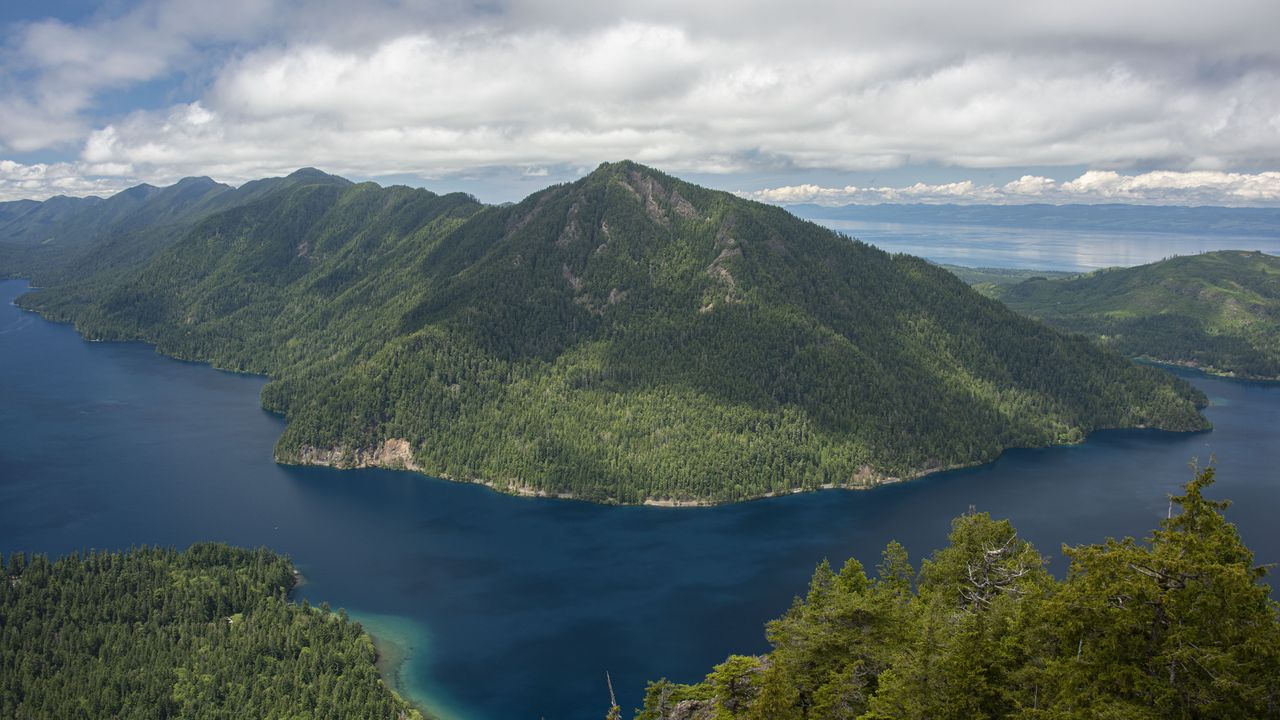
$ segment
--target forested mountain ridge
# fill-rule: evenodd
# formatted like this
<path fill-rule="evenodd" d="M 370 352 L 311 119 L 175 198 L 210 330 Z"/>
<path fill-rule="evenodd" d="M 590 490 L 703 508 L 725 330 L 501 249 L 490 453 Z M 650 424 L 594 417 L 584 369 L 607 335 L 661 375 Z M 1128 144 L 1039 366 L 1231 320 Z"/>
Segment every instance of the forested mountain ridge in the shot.
<path fill-rule="evenodd" d="M 58 284 L 110 271 L 117 272 L 136 268 L 169 243 L 180 237 L 191 225 L 216 212 L 244 205 L 271 194 L 302 184 L 328 184 L 348 187 L 352 182 L 308 167 L 284 177 L 264 178 L 234 188 L 205 177 L 189 177 L 163 189 L 143 183 L 106 198 L 57 196 L 40 203 L 24 200 L 0 203 L 0 276 L 26 276 L 40 285 Z"/>
<path fill-rule="evenodd" d="M 276 452 L 283 462 L 400 466 L 516 492 L 562 494 L 604 502 L 719 502 L 827 486 L 865 486 L 942 467 L 992 460 L 1003 448 L 1077 441 L 1094 428 L 1141 426 L 1188 430 L 1207 427 L 1195 408 L 1204 398 L 1183 382 L 1017 315 L 933 265 L 909 256 L 892 256 L 771 207 L 692 185 L 633 163 L 606 164 L 576 183 L 551 187 L 509 207 L 482 206 L 469 196 L 305 177 L 203 218 L 133 271 L 84 276 L 24 297 L 22 303 L 99 338 L 149 340 L 165 353 L 272 376 L 262 402 L 289 420 Z"/>
<path fill-rule="evenodd" d="M 167 243 L 193 219 L 216 208 L 215 199 L 230 191 L 230 187 L 205 178 L 187 178 L 168 188 L 139 185 L 121 192 L 107 199 L 54 197 L 35 207 L 5 202 L 0 212 L 0 276 L 27 276 L 40 284 L 51 284 L 112 268 L 131 267 L 143 262 L 155 249 Z"/>
<path fill-rule="evenodd" d="M 1033 279 L 1011 286 L 985 286 L 978 289 L 1000 299 L 1014 309 L 1067 331 L 1085 333 L 1126 355 L 1198 367 L 1210 372 L 1257 378 L 1280 379 L 1280 258 L 1258 252 L 1221 251 L 1172 258 L 1139 267 L 1107 269 L 1068 279 Z"/>

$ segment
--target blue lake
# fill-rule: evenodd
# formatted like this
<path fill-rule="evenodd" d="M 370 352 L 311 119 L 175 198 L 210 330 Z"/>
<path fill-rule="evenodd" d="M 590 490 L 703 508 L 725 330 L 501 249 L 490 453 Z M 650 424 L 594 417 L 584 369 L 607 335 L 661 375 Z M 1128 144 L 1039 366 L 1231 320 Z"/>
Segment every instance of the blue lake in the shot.
<path fill-rule="evenodd" d="M 940 263 L 978 267 L 1086 271 L 1107 267 L 1147 264 L 1177 255 L 1191 255 L 1221 249 L 1256 250 L 1280 256 L 1280 236 L 1205 235 L 1116 231 L 1054 230 L 1031 228 L 893 223 L 830 219 L 814 219 L 820 224 L 845 233 L 890 252 L 912 254 Z"/>
<path fill-rule="evenodd" d="M 763 622 L 785 610 L 819 560 L 855 557 L 872 566 L 888 539 L 902 540 L 916 559 L 943 544 L 950 519 L 972 505 L 1014 522 L 1062 570 L 1059 546 L 1148 533 L 1166 513 L 1166 495 L 1189 477 L 1188 460 L 1216 455 L 1221 478 L 1213 494 L 1237 501 L 1228 513 L 1262 562 L 1280 562 L 1280 470 L 1280 386 L 1191 377 L 1214 401 L 1207 412 L 1216 429 L 1199 435 L 1122 430 L 1097 433 L 1079 447 L 1010 451 L 995 463 L 867 492 L 823 492 L 710 509 L 623 508 L 513 497 L 406 473 L 281 467 L 270 460 L 283 421 L 258 407 L 263 380 L 163 358 L 146 345 L 86 343 L 69 327 L 48 323 L 10 305 L 26 284 L 0 282 L 0 551 L 64 552 L 145 544 L 185 545 L 202 539 L 268 546 L 291 554 L 307 579 L 300 596 L 342 607 L 412 650 L 400 684 L 409 694 L 447 716 L 482 720 L 599 719 L 607 708 L 606 669 L 626 709 L 638 706 L 646 681 L 663 676 L 692 682 L 729 654 L 763 651 Z"/>

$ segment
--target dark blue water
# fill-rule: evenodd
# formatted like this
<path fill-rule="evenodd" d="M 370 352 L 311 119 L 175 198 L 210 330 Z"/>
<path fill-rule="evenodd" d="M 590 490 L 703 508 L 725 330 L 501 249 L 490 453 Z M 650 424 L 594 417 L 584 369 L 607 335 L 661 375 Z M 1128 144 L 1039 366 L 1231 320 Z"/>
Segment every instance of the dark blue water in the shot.
<path fill-rule="evenodd" d="M 1205 235 L 1116 231 L 1056 230 L 1028 228 L 891 223 L 832 219 L 814 219 L 820 224 L 843 232 L 890 252 L 912 254 L 937 262 L 975 267 L 1016 268 L 1075 271 L 1087 271 L 1105 267 L 1132 266 L 1154 262 L 1177 255 L 1191 255 L 1221 249 L 1257 250 L 1270 254 L 1280 254 L 1280 236 Z"/>
<path fill-rule="evenodd" d="M 764 650 L 762 623 L 785 609 L 823 556 L 838 562 L 851 555 L 872 566 L 885 542 L 897 537 L 918 557 L 943 543 L 950 519 L 972 505 L 1012 520 L 1044 552 L 1058 557 L 1060 545 L 1148 532 L 1166 513 L 1166 495 L 1188 478 L 1187 461 L 1216 454 L 1221 478 L 1214 494 L 1237 500 L 1230 513 L 1261 562 L 1280 562 L 1280 472 L 1280 386 L 1194 378 L 1213 399 L 1214 432 L 1187 435 L 1134 431 L 1097 433 L 1080 447 L 1012 451 L 993 464 L 866 492 L 825 492 L 701 510 L 599 507 L 575 502 L 517 498 L 406 473 L 290 468 L 273 465 L 270 450 L 283 424 L 258 408 L 261 380 L 162 358 L 145 345 L 84 343 L 73 330 L 21 312 L 9 303 L 24 284 L 0 282 L 0 549 L 53 552 L 154 543 L 183 546 L 199 539 L 268 546 L 290 553 L 309 580 L 301 595 L 351 610 L 376 630 L 414 648 L 405 671 L 405 689 L 452 716 L 488 720 L 602 718 L 608 700 L 603 673 L 610 671 L 624 708 L 638 705 L 646 681 L 663 676 L 692 682 L 730 653 Z"/>

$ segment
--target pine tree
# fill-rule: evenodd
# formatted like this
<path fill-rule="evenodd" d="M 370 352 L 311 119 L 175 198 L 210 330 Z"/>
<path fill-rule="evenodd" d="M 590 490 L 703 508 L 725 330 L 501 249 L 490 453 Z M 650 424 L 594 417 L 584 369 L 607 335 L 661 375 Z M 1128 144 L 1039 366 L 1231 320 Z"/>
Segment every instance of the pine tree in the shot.
<path fill-rule="evenodd" d="M 638 720 L 669 720 L 679 705 L 681 717 L 760 720 L 861 720 L 1012 718 L 1051 720 L 1085 717 L 1148 719 L 1280 718 L 1280 606 L 1271 600 L 1264 572 L 1223 514 L 1228 503 L 1205 498 L 1215 470 L 1198 470 L 1181 495 L 1170 497 L 1170 515 L 1144 544 L 1129 538 L 1063 550 L 1072 562 L 1067 578 L 1057 582 L 1044 570 L 1042 556 L 1006 522 L 972 512 L 955 520 L 948 544 L 924 562 L 913 593 L 911 566 L 901 545 L 889 544 L 873 581 L 853 559 L 837 573 L 824 561 L 815 570 L 808 593 L 766 629 L 773 650 L 761 657 L 732 656 L 696 685 L 651 684 Z"/>

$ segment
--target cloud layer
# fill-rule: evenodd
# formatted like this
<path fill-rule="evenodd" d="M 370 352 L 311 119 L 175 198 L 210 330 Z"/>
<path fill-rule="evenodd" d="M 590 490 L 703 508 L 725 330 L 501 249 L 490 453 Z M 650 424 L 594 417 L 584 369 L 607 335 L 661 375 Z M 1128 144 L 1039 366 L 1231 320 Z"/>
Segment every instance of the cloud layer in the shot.
<path fill-rule="evenodd" d="M 27 198 L 41 200 L 56 195 L 83 196 L 89 195 L 108 196 L 135 184 L 133 178 L 123 177 L 114 172 L 120 168 L 106 168 L 109 174 L 104 175 L 88 166 L 80 163 L 24 164 L 8 160 L 0 160 L 0 202 Z"/>
<path fill-rule="evenodd" d="M 1208 5 L 1084 0 L 1051 8 L 1006 0 L 979 0 L 961 5 L 910 1 L 887 7 L 801 0 L 781 6 L 773 2 L 539 2 L 516 0 L 474 7 L 460 2 L 360 4 L 294 0 L 208 2 L 148 0 L 74 25 L 50 20 L 10 28 L 0 79 L 0 151 L 19 152 L 72 147 L 69 171 L 157 183 L 199 173 L 234 182 L 311 164 L 358 177 L 404 174 L 436 179 L 476 168 L 592 167 L 600 161 L 630 158 L 675 172 L 779 174 L 815 169 L 852 172 L 920 165 L 983 168 L 1086 166 L 1104 171 L 1166 169 L 1262 178 L 1249 183 L 1195 175 L 1196 188 L 1222 188 L 1224 202 L 1276 202 L 1264 172 L 1280 166 L 1280 47 L 1274 41 L 1280 5 L 1269 0 L 1225 0 Z M 178 101 L 145 103 L 133 112 L 100 114 L 103 99 L 160 82 Z M 1098 175 L 1040 189 L 1071 196 L 1070 183 L 1098 182 L 1088 193 L 1141 199 L 1148 190 Z M 1032 195 L 1037 178 L 1025 178 L 1019 188 L 925 187 L 928 193 Z"/>
<path fill-rule="evenodd" d="M 902 203 L 1013 204 L 1038 203 L 1118 203 L 1192 205 L 1265 206 L 1280 205 L 1280 172 L 1266 172 L 1253 174 L 1212 171 L 1160 171 L 1131 175 L 1110 171 L 1089 171 L 1072 180 L 1060 182 L 1048 177 L 1028 175 L 1003 185 L 981 184 L 965 181 L 942 184 L 919 183 L 904 187 L 825 187 L 807 184 L 738 192 L 740 196 L 764 202 L 787 205 L 810 203 L 833 206 L 850 204 Z"/>

